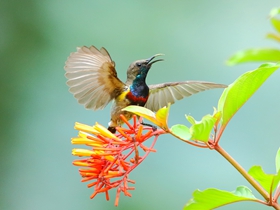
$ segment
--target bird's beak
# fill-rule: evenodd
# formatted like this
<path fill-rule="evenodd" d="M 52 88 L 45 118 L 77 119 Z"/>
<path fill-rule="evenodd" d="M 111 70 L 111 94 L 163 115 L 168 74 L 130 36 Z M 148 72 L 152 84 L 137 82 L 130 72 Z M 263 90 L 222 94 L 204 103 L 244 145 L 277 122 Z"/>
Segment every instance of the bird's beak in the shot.
<path fill-rule="evenodd" d="M 154 58 L 159 56 L 163 56 L 165 54 L 157 54 L 155 55 L 150 58 L 146 60 L 148 65 L 150 66 L 154 63 L 158 62 L 159 61 L 163 61 L 163 59 L 153 60 Z"/>

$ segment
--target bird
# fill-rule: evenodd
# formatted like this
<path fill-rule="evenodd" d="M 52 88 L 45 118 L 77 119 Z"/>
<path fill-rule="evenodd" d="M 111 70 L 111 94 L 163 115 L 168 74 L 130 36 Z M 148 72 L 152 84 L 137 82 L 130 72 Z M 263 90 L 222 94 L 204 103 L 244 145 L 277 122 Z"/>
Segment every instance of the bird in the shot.
<path fill-rule="evenodd" d="M 98 110 L 104 108 L 109 102 L 113 101 L 110 120 L 108 130 L 115 134 L 117 126 L 121 126 L 123 122 L 120 117 L 122 113 L 129 121 L 133 114 L 122 109 L 130 105 L 135 105 L 145 107 L 155 112 L 161 108 L 168 105 L 168 103 L 172 104 L 176 101 L 192 95 L 199 92 L 216 88 L 226 88 L 226 85 L 203 81 L 193 81 L 169 82 L 152 85 L 146 85 L 146 79 L 147 75 L 153 64 L 164 59 L 154 59 L 164 54 L 156 54 L 146 59 L 136 60 L 129 65 L 127 72 L 127 79 L 124 83 L 118 78 L 115 64 L 107 50 L 103 47 L 99 50 L 93 45 L 89 47 L 84 46 L 78 47 L 76 52 L 72 52 L 65 62 L 64 68 L 66 72 L 67 84 L 69 86 L 69 90 L 74 96 L 80 104 L 84 105 L 86 109 Z"/>

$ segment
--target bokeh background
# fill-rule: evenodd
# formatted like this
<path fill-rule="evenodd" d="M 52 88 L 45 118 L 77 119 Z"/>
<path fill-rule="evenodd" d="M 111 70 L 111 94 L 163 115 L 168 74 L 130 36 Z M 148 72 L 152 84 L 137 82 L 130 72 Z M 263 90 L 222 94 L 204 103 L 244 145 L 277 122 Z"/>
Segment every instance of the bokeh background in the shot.
<path fill-rule="evenodd" d="M 97 121 L 106 126 L 108 122 L 110 105 L 101 111 L 93 112 L 80 105 L 68 91 L 63 66 L 70 53 L 76 50 L 76 46 L 89 45 L 107 48 L 116 63 L 119 77 L 125 81 L 127 68 L 131 61 L 148 57 L 156 53 L 164 53 L 165 62 L 157 63 L 150 72 L 147 80 L 148 84 L 182 80 L 204 80 L 221 83 L 229 84 L 246 71 L 255 69 L 260 63 L 245 64 L 234 67 L 225 66 L 225 60 L 236 51 L 252 47 L 280 47 L 275 43 L 264 38 L 267 32 L 274 32 L 267 15 L 271 9 L 280 5 L 278 0 L 254 1 L 218 0 L 156 1 L 102 1 L 93 0 L 71 1 L 40 0 L 8 1 L 1 0 L 0 5 L 0 92 L 1 96 L 0 169 L 0 210 L 99 209 L 114 209 L 115 192 L 110 192 L 111 198 L 109 203 L 102 194 L 92 200 L 88 199 L 93 189 L 87 189 L 86 183 L 81 183 L 77 167 L 71 165 L 75 158 L 70 154 L 73 147 L 69 140 L 78 134 L 73 128 L 75 122 L 93 124 Z M 161 136 L 155 147 L 158 151 L 150 155 L 130 176 L 136 183 L 132 198 L 121 196 L 118 210 L 130 209 L 141 210 L 159 209 L 164 210 L 181 209 L 190 198 L 194 190 L 214 187 L 231 191 L 240 185 L 250 186 L 246 181 L 230 164 L 214 151 L 199 149 L 186 144 L 170 136 Z M 280 111 L 279 88 L 280 73 L 276 71 L 229 123 L 220 144 L 247 170 L 253 165 L 262 165 L 267 173 L 275 173 L 275 155 L 279 145 L 279 123 Z M 172 105 L 169 124 L 186 123 L 184 114 L 190 114 L 199 120 L 203 116 L 212 112 L 223 90 L 211 90 L 193 96 Z M 221 209 L 270 209 L 255 203 L 248 203 L 242 202 Z M 260 197 L 258 193 L 253 190 L 256 196 Z"/>

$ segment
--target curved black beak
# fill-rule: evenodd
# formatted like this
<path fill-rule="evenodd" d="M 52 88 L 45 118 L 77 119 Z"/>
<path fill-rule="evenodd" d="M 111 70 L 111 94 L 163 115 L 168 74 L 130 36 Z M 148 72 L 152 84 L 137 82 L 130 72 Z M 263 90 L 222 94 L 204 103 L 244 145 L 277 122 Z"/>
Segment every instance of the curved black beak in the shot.
<path fill-rule="evenodd" d="M 159 61 L 163 61 L 164 59 L 153 60 L 154 58 L 159 56 L 163 56 L 165 54 L 157 54 L 155 55 L 150 58 L 146 60 L 148 65 L 150 66 L 155 63 Z"/>

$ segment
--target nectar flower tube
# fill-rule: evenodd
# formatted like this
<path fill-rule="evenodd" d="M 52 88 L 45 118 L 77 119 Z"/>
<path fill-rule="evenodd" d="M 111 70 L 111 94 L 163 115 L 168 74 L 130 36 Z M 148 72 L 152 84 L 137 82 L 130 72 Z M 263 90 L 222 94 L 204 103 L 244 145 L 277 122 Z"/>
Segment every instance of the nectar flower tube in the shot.
<path fill-rule="evenodd" d="M 73 161 L 73 165 L 80 167 L 79 172 L 82 177 L 82 182 L 91 182 L 86 186 L 94 188 L 94 191 L 90 198 L 94 198 L 99 193 L 105 193 L 107 201 L 109 199 L 109 190 L 115 188 L 117 191 L 115 203 L 117 207 L 121 192 L 126 196 L 131 196 L 130 191 L 135 189 L 127 184 L 133 184 L 136 182 L 128 178 L 130 172 L 136 168 L 147 156 L 151 152 L 156 152 L 153 148 L 159 135 L 166 133 L 162 129 L 155 130 L 151 127 L 147 126 L 144 127 L 141 123 L 141 119 L 137 120 L 136 116 L 133 117 L 133 124 L 130 124 L 125 117 L 121 115 L 122 120 L 126 124 L 128 128 L 118 127 L 116 134 L 113 134 L 104 127 L 97 123 L 93 126 L 90 126 L 79 123 L 75 123 L 75 129 L 79 130 L 79 135 L 71 140 L 72 144 L 79 145 L 86 145 L 89 149 L 73 149 L 72 154 L 83 158 L 81 159 Z M 153 137 L 153 141 L 150 147 L 144 145 L 145 141 Z M 142 150 L 143 155 L 140 157 L 138 147 Z"/>

